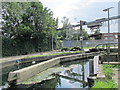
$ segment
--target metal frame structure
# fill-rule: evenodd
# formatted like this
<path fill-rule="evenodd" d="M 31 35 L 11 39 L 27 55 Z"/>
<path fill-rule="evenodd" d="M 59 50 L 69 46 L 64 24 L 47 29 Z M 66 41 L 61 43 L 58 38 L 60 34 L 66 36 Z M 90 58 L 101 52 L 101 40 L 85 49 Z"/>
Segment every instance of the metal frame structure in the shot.
<path fill-rule="evenodd" d="M 73 27 L 77 27 L 80 26 L 80 33 L 81 31 L 80 37 L 84 36 L 82 34 L 82 27 L 83 25 L 87 25 L 88 28 L 95 29 L 100 27 L 101 25 L 102 27 L 102 22 L 113 20 L 118 19 L 120 19 L 120 15 L 118 16 L 117 16 L 106 18 L 97 19 L 97 20 L 89 22 L 83 21 L 80 20 L 80 24 L 74 25 L 73 26 Z M 83 49 L 82 43 L 82 39 L 80 42 L 81 42 L 81 49 Z"/>
<path fill-rule="evenodd" d="M 91 22 L 82 21 L 82 20 L 80 20 L 80 24 L 77 24 L 77 25 L 72 25 L 72 27 L 80 27 L 80 32 L 81 34 L 80 34 L 80 37 L 83 37 L 83 35 L 82 35 L 82 29 L 84 25 L 87 25 L 88 28 L 93 28 L 93 29 L 97 27 L 99 27 L 102 26 L 102 22 L 110 21 L 110 20 L 120 19 L 120 15 L 117 16 L 109 17 L 109 18 L 101 18 L 101 19 L 98 19 L 94 21 L 91 21 Z M 83 49 L 83 46 L 82 46 L 82 40 L 81 40 L 81 49 Z M 60 28 L 56 30 L 62 30 L 63 28 Z M 118 38 L 119 40 L 118 41 L 120 41 L 120 36 L 118 36 Z M 120 47 L 120 43 L 118 43 Z M 120 50 L 119 51 L 120 51 Z M 120 53 L 120 52 L 119 53 Z"/>
<path fill-rule="evenodd" d="M 120 19 L 120 14 L 119 16 L 115 16 L 111 17 L 108 19 L 109 18 L 104 18 L 98 19 L 94 21 L 88 22 L 84 21 L 84 23 L 82 25 L 88 25 L 86 26 L 98 23 L 100 23 L 110 20 Z M 80 26 L 80 24 L 76 24 L 78 25 L 73 25 L 71 26 L 76 27 Z"/>

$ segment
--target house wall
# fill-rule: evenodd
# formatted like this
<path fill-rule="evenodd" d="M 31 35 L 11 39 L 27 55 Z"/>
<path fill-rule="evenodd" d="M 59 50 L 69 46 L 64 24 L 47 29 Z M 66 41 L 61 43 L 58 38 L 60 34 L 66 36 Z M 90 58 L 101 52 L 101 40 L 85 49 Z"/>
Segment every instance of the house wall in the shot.
<path fill-rule="evenodd" d="M 106 33 L 102 33 L 102 40 L 108 40 L 108 37 L 110 37 L 111 40 L 116 39 L 118 39 L 118 34 L 120 33 L 109 33 L 111 34 Z M 108 35 L 109 35 L 110 36 L 108 36 Z"/>

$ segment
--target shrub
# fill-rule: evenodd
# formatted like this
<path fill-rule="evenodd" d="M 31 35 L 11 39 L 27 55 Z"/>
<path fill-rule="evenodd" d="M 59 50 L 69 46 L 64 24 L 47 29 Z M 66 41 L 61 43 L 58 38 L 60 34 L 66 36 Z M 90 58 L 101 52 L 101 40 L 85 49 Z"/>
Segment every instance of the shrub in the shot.
<path fill-rule="evenodd" d="M 98 52 L 99 50 L 95 48 L 93 48 L 88 50 L 91 52 Z"/>
<path fill-rule="evenodd" d="M 81 48 L 79 47 L 74 47 L 69 50 L 71 51 L 81 51 Z"/>
<path fill-rule="evenodd" d="M 65 47 L 60 50 L 62 51 L 69 51 L 69 48 Z"/>

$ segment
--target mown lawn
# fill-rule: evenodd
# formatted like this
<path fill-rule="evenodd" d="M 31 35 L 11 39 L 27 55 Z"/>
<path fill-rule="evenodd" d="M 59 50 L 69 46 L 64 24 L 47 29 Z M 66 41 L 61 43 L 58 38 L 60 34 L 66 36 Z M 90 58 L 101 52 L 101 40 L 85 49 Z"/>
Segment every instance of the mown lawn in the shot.
<path fill-rule="evenodd" d="M 112 80 L 112 75 L 114 74 L 112 70 L 114 68 L 120 68 L 119 65 L 112 65 L 107 64 L 103 65 L 103 71 L 105 75 L 105 77 L 106 77 L 104 81 L 95 80 L 94 86 L 92 87 L 93 89 L 96 88 L 117 88 L 117 84 Z"/>
<path fill-rule="evenodd" d="M 91 88 L 117 88 L 117 86 L 114 82 L 113 80 L 107 80 L 107 79 L 104 81 L 100 81 L 96 80 L 93 87 Z"/>

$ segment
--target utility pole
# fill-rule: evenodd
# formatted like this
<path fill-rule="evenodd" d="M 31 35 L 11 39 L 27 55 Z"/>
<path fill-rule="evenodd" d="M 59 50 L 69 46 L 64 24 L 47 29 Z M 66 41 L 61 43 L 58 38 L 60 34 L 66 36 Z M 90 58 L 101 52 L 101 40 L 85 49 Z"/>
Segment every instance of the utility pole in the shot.
<path fill-rule="evenodd" d="M 81 21 L 80 19 L 80 38 L 81 48 L 83 51 L 83 44 L 82 46 L 83 37 L 82 26 L 84 22 L 85 21 Z"/>
<path fill-rule="evenodd" d="M 78 44 L 79 34 L 79 30 L 77 30 L 77 45 L 76 45 L 78 48 Z"/>
<path fill-rule="evenodd" d="M 108 54 L 110 54 L 110 48 L 109 44 L 110 40 L 110 28 L 109 17 L 110 19 L 109 14 L 109 10 L 115 7 L 111 7 L 103 10 L 105 13 L 107 10 L 108 14 Z"/>
<path fill-rule="evenodd" d="M 54 42 L 53 39 L 53 29 L 52 32 L 52 52 L 54 50 L 53 43 Z"/>
<path fill-rule="evenodd" d="M 120 18 L 118 21 L 118 53 L 119 59 L 118 62 L 120 59 Z M 118 15 L 120 15 L 120 0 L 118 3 Z"/>

